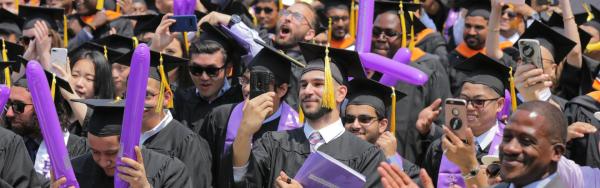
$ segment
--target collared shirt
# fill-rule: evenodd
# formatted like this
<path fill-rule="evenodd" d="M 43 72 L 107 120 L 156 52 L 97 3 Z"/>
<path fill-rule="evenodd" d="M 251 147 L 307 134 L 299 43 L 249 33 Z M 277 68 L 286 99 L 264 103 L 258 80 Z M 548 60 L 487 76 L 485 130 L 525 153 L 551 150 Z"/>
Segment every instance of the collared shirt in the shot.
<path fill-rule="evenodd" d="M 231 87 L 230 80 L 226 79 L 225 81 L 224 79 L 224 83 L 223 85 L 219 91 L 216 98 L 215 99 L 215 100 L 224 95 L 226 91 L 227 92 Z M 196 95 L 199 96 L 200 96 L 200 92 L 196 87 Z M 213 101 L 208 101 L 208 103 L 210 103 Z"/>
<path fill-rule="evenodd" d="M 47 147 L 46 146 L 45 141 L 42 140 L 37 151 L 36 156 L 34 163 L 34 170 L 41 175 L 47 179 L 50 179 L 50 175 L 51 165 L 50 158 Z M 65 144 L 65 146 L 67 146 L 70 133 L 68 131 L 64 131 L 63 134 L 63 140 Z"/>
<path fill-rule="evenodd" d="M 165 118 L 164 116 L 160 122 L 159 122 L 157 126 L 156 126 L 152 129 L 142 133 L 140 137 L 140 146 L 143 146 L 143 144 L 146 140 L 159 132 L 167 126 L 173 119 L 173 117 L 169 110 L 163 110 L 165 114 Z"/>
<path fill-rule="evenodd" d="M 498 130 L 498 121 L 496 121 L 496 123 L 494 126 L 484 133 L 480 135 L 475 138 L 476 143 L 478 143 L 480 148 L 482 150 L 489 146 L 493 140 L 495 135 Z"/>
<path fill-rule="evenodd" d="M 315 143 L 314 149 L 316 150 L 322 145 L 331 141 L 340 136 L 344 133 L 345 129 L 341 121 L 341 119 L 339 119 L 333 123 L 326 126 L 318 130 L 313 129 L 312 126 L 307 123 L 304 124 L 304 132 L 307 139 L 309 139 L 310 135 L 314 132 L 319 132 L 322 138 L 322 140 L 316 144 Z"/>
<path fill-rule="evenodd" d="M 516 33 L 515 33 L 511 36 L 507 38 L 504 37 L 500 35 L 500 42 L 506 41 L 510 41 L 511 43 L 515 44 L 520 37 L 517 31 Z"/>
<path fill-rule="evenodd" d="M 282 104 L 280 104 L 278 110 L 273 114 L 264 120 L 262 124 L 263 124 L 263 125 L 272 121 L 280 117 L 281 114 Z"/>
<path fill-rule="evenodd" d="M 547 186 L 555 177 L 557 173 L 556 172 L 552 174 L 543 179 L 533 182 L 523 187 L 524 188 L 543 188 Z M 510 188 L 515 188 L 514 184 L 511 183 L 509 187 Z"/>

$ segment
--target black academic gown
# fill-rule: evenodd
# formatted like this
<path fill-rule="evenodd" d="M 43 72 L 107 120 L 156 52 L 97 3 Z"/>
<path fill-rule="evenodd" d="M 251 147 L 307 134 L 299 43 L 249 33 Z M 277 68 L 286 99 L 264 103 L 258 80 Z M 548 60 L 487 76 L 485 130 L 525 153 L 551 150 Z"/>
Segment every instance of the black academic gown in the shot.
<path fill-rule="evenodd" d="M 152 187 L 164 187 L 175 188 L 192 187 L 192 182 L 187 169 L 183 163 L 178 159 L 169 157 L 151 150 L 142 149 L 142 154 L 144 161 L 144 165 L 148 181 Z M 72 160 L 73 169 L 77 180 L 81 188 L 87 188 L 98 187 L 107 188 L 114 187 L 114 178 L 106 175 L 102 169 L 94 160 L 90 152 Z"/>
<path fill-rule="evenodd" d="M 145 148 L 150 149 L 171 157 L 175 157 L 182 161 L 190 175 L 193 187 L 211 187 L 212 175 L 210 170 L 211 162 L 211 157 L 209 149 L 209 146 L 206 141 L 176 120 L 172 120 L 167 126 L 154 135 L 148 138 L 143 144 Z"/>
<path fill-rule="evenodd" d="M 200 136 L 206 139 L 210 148 L 212 155 L 212 172 L 215 177 L 215 181 L 213 181 L 213 187 L 231 187 L 233 182 L 232 167 L 232 162 L 230 158 L 224 157 L 224 146 L 229 119 L 234 108 L 238 104 L 225 104 L 227 105 L 222 105 L 214 109 L 204 122 L 201 130 L 193 131 L 199 133 Z M 280 118 L 277 118 L 263 125 L 253 137 L 253 141 L 261 137 L 265 133 L 269 131 L 277 131 Z"/>
<path fill-rule="evenodd" d="M 439 138 L 432 142 L 425 156 L 423 165 L 422 166 L 427 172 L 431 178 L 433 182 L 433 185 L 437 185 L 439 170 L 443 154 L 443 150 L 441 146 L 441 139 Z M 487 155 L 488 152 L 492 144 L 490 143 L 486 148 L 478 152 L 476 157 L 477 157 L 479 163 L 482 164 L 481 159 L 483 156 Z"/>
<path fill-rule="evenodd" d="M 578 96 L 586 94 L 594 90 L 592 87 L 592 85 L 597 75 L 598 71 L 600 71 L 600 62 L 597 61 L 587 56 L 583 55 L 582 58 L 582 68 L 576 68 L 572 66 L 567 63 L 564 64 L 560 78 L 558 87 L 554 91 L 555 94 L 567 100 L 570 100 Z"/>
<path fill-rule="evenodd" d="M 440 64 L 441 62 L 443 66 L 448 66 L 448 51 L 446 47 L 447 46 L 446 41 L 440 32 L 432 32 L 416 43 L 415 46 L 430 54 L 435 55 L 440 58 Z"/>
<path fill-rule="evenodd" d="M 69 156 L 72 159 L 78 156 L 82 155 L 86 153 L 90 150 L 87 143 L 86 139 L 82 137 L 80 137 L 76 135 L 70 134 L 68 138 L 67 145 L 66 145 Z"/>
<path fill-rule="evenodd" d="M 411 63 L 410 65 L 422 71 L 428 75 L 429 80 L 422 86 L 415 86 L 400 82 L 396 85 L 396 89 L 406 94 L 406 96 L 402 98 L 397 102 L 396 113 L 396 123 L 397 127 L 396 134 L 396 138 L 398 138 L 398 153 L 406 159 L 417 164 L 421 164 L 421 160 L 427 148 L 422 148 L 417 145 L 419 133 L 415 126 L 420 110 L 428 106 L 438 98 L 444 99 L 450 96 L 450 91 L 448 77 L 437 57 L 431 54 L 427 54 Z M 439 120 L 443 120 L 443 116 L 440 116 Z"/>
<path fill-rule="evenodd" d="M 591 134 L 587 134 L 583 137 L 573 139 L 567 143 L 567 151 L 565 155 L 570 159 L 582 166 L 588 166 L 597 168 L 600 167 L 600 151 L 598 145 L 600 142 L 600 137 L 599 133 L 593 133 Z M 581 122 L 590 123 L 598 129 L 600 129 L 600 121 L 594 117 L 594 113 L 600 110 L 600 103 L 595 100 L 591 97 L 587 95 L 582 95 L 571 100 L 566 105 L 564 113 L 567 119 L 568 126 L 569 125 L 575 122 Z"/>
<path fill-rule="evenodd" d="M 32 161 L 30 159 L 22 138 L 11 131 L 0 126 L 0 179 L 2 182 L 1 187 L 13 187 L 20 188 L 39 187 L 40 183 L 36 172 L 33 167 Z"/>
<path fill-rule="evenodd" d="M 238 187 L 263 187 L 270 188 L 275 186 L 275 180 L 283 170 L 290 177 L 294 177 L 306 159 L 310 154 L 310 145 L 304 133 L 303 128 L 299 128 L 283 132 L 269 132 L 264 135 L 254 143 L 246 173 L 241 182 L 236 183 Z M 366 183 L 364 187 L 382 187 L 380 180 L 380 176 L 377 171 L 380 162 L 386 161 L 382 151 L 375 146 L 363 140 L 348 132 L 344 132 L 341 136 L 327 143 L 320 146 L 317 150 L 327 154 L 346 165 L 366 176 Z M 229 157 L 232 156 L 230 152 Z"/>
<path fill-rule="evenodd" d="M 225 92 L 224 94 L 213 101 L 209 103 L 208 101 L 200 97 L 196 92 L 196 88 L 192 87 L 185 89 L 181 89 L 175 92 L 174 103 L 173 117 L 192 130 L 194 130 L 196 126 L 201 126 L 205 118 L 210 112 L 214 108 L 221 105 L 225 104 L 238 103 L 244 100 L 243 99 L 241 88 L 240 84 L 232 84 L 230 89 Z"/>

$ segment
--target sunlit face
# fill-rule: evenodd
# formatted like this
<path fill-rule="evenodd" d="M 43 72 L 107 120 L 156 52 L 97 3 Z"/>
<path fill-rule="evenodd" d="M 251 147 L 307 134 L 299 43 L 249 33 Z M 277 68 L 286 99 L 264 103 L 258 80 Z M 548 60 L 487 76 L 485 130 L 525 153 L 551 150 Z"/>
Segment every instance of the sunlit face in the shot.
<path fill-rule="evenodd" d="M 113 63 L 111 66 L 112 76 L 115 87 L 115 89 L 117 96 L 121 96 L 126 89 L 127 85 L 127 79 L 130 71 L 130 67 L 125 65 L 122 65 L 117 63 Z"/>
<path fill-rule="evenodd" d="M 327 12 L 327 17 L 333 18 L 332 19 L 332 38 L 335 40 L 340 40 L 344 39 L 349 31 L 349 25 L 350 21 L 349 17 L 349 13 L 348 9 L 330 8 Z"/>
<path fill-rule="evenodd" d="M 296 3 L 285 10 L 279 18 L 277 23 L 276 34 L 274 42 L 281 48 L 285 49 L 290 48 L 297 46 L 298 42 L 306 41 L 310 41 L 314 36 L 314 29 L 312 28 L 310 20 L 312 20 L 316 17 L 310 9 L 310 8 L 303 4 Z"/>
<path fill-rule="evenodd" d="M 504 99 L 500 98 L 499 94 L 495 93 L 492 89 L 485 85 L 480 84 L 476 84 L 465 82 L 462 87 L 460 98 L 467 100 L 485 100 L 482 105 L 474 104 L 474 102 L 468 102 L 467 107 L 467 124 L 472 130 L 475 136 L 482 134 L 488 130 L 496 124 L 496 114 L 501 111 L 502 107 L 503 107 Z"/>
<path fill-rule="evenodd" d="M 134 2 L 132 6 L 133 10 L 133 15 L 142 15 L 146 14 L 146 12 L 148 9 L 146 4 L 141 2 Z"/>
<path fill-rule="evenodd" d="M 226 80 L 225 69 L 228 67 L 225 67 L 224 57 L 220 50 L 212 54 L 192 54 L 192 62 L 190 66 L 190 70 L 194 68 L 194 66 L 198 66 L 202 68 L 220 68 L 215 75 L 211 77 L 205 72 L 200 73 L 195 75 L 190 71 L 190 75 L 195 86 L 199 91 L 201 97 L 210 100 L 214 100 L 217 96 L 219 91 L 223 86 Z"/>
<path fill-rule="evenodd" d="M 176 57 L 182 57 L 183 55 L 183 50 L 181 47 L 181 42 L 178 40 L 174 40 L 162 51 L 161 51 L 162 53 L 170 55 Z"/>
<path fill-rule="evenodd" d="M 30 92 L 25 88 L 16 86 L 15 87 L 11 87 L 10 91 L 9 100 L 7 105 L 8 109 L 6 112 L 6 116 L 13 131 L 20 135 L 25 135 L 29 134 L 33 132 L 37 129 L 33 123 L 34 119 L 34 115 L 35 109 L 34 109 Z M 19 108 L 19 109 L 12 108 L 14 107 Z M 12 103 L 14 105 L 8 105 Z"/>
<path fill-rule="evenodd" d="M 465 19 L 465 23 L 463 33 L 463 39 L 467 46 L 472 49 L 477 50 L 482 49 L 485 45 L 485 43 L 488 31 L 487 25 L 488 21 L 484 17 L 478 16 L 466 16 Z"/>
<path fill-rule="evenodd" d="M 276 25 L 278 20 L 279 14 L 278 16 L 279 12 L 278 9 L 275 3 L 275 1 L 270 1 L 272 2 L 258 2 L 255 6 L 255 15 L 259 24 L 264 28 L 269 29 L 273 29 Z"/>
<path fill-rule="evenodd" d="M 116 165 L 116 158 L 120 148 L 119 136 L 110 136 L 102 137 L 96 136 L 92 134 L 88 134 L 88 145 L 92 152 L 93 160 L 103 169 L 104 173 L 108 176 L 114 176 L 115 169 Z"/>
<path fill-rule="evenodd" d="M 160 116 L 162 112 L 157 112 L 155 111 L 155 107 L 161 102 L 163 106 L 163 108 L 165 108 L 167 104 L 171 97 L 172 97 L 170 93 L 166 92 L 164 93 L 164 97 L 163 101 L 159 101 L 160 87 L 160 82 L 157 80 L 150 78 L 149 77 L 146 89 L 145 104 L 148 107 L 144 109 L 143 119 L 143 123 L 146 124 L 147 122 L 151 122 L 154 120 L 160 120 Z"/>
<path fill-rule="evenodd" d="M 71 83 L 74 87 L 75 93 L 79 96 L 85 99 L 89 99 L 94 97 L 95 92 L 94 88 L 95 74 L 95 67 L 93 63 L 90 59 L 84 58 L 76 62 L 72 69 L 71 77 L 72 75 Z"/>
<path fill-rule="evenodd" d="M 344 125 L 347 131 L 348 131 L 360 138 L 371 143 L 375 143 L 379 137 L 384 132 L 387 127 L 388 120 L 386 119 L 379 120 L 377 117 L 376 109 L 368 105 L 347 105 L 345 113 L 345 120 L 350 117 L 354 117 L 354 121 L 350 122 L 344 122 Z M 364 122 L 360 122 L 360 118 L 369 119 L 371 120 L 368 123 Z"/>
<path fill-rule="evenodd" d="M 373 25 L 372 46 L 372 52 L 387 57 L 391 57 L 395 51 L 401 47 L 401 24 L 400 20 L 397 15 L 386 12 L 378 15 Z"/>
<path fill-rule="evenodd" d="M 499 28 L 502 31 L 506 31 L 515 29 L 516 31 L 516 28 L 512 28 L 511 26 L 511 22 L 516 19 L 516 13 L 515 13 L 513 8 L 507 8 L 503 10 L 502 13 L 500 21 Z"/>
<path fill-rule="evenodd" d="M 549 50 L 542 46 L 540 46 L 541 52 L 542 61 L 543 67 L 543 72 L 551 77 L 551 81 L 556 85 L 557 82 L 558 84 L 556 68 L 557 70 L 557 65 L 558 64 L 554 63 L 554 59 L 553 55 Z"/>
<path fill-rule="evenodd" d="M 314 120 L 318 119 L 327 114 L 331 112 L 340 112 L 336 109 L 327 109 L 322 106 L 322 98 L 325 82 L 325 75 L 323 71 L 314 70 L 302 74 L 300 81 L 299 98 L 303 112 L 306 118 L 310 120 Z M 347 88 L 343 85 L 339 85 L 335 80 L 333 85 L 335 102 L 339 104 L 343 101 L 347 92 Z"/>

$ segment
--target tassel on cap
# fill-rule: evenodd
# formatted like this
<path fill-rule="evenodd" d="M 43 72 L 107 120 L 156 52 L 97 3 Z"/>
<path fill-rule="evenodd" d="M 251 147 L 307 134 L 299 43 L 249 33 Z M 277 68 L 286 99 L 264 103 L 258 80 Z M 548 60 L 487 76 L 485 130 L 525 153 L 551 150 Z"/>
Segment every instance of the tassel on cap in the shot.
<path fill-rule="evenodd" d="M 51 95 L 53 100 L 55 100 L 56 86 L 56 76 L 53 72 L 52 74 L 51 90 Z"/>
<path fill-rule="evenodd" d="M 595 42 L 597 43 L 592 43 L 587 45 L 586 47 L 586 51 L 585 49 L 586 53 L 587 53 L 595 51 L 600 51 L 600 42 Z"/>
<path fill-rule="evenodd" d="M 407 37 L 406 32 L 407 34 L 406 25 L 406 20 L 404 14 L 403 3 L 401 0 L 399 4 L 400 10 L 399 12 L 400 16 L 401 26 L 402 30 L 401 47 L 403 48 L 407 47 Z"/>
<path fill-rule="evenodd" d="M 5 79 L 5 84 L 9 89 L 11 86 L 10 70 L 9 67 L 7 67 L 4 69 Z M 7 53 L 8 53 L 6 49 L 5 41 L 6 40 L 2 39 L 2 49 L 1 53 L 2 55 L 2 60 L 6 62 L 6 64 L 8 60 Z"/>
<path fill-rule="evenodd" d="M 63 44 L 64 48 L 68 48 L 68 29 L 67 16 L 65 15 L 63 15 Z"/>
<path fill-rule="evenodd" d="M 120 13 L 120 7 L 118 2 L 120 1 L 118 0 L 116 0 L 116 1 L 115 5 L 116 3 L 116 8 L 115 12 L 118 13 Z"/>
<path fill-rule="evenodd" d="M 512 112 L 515 112 L 517 108 L 517 102 L 515 86 L 513 74 L 513 69 L 512 67 L 508 67 L 510 68 L 509 73 L 509 78 L 510 92 Z"/>
<path fill-rule="evenodd" d="M 279 11 L 283 10 L 283 0 L 278 0 L 278 9 Z"/>
<path fill-rule="evenodd" d="M 582 5 L 585 10 L 587 14 L 586 22 L 587 20 L 587 22 L 592 21 L 595 17 L 593 13 L 592 13 L 590 8 L 589 5 L 590 4 L 584 3 Z"/>
<path fill-rule="evenodd" d="M 163 103 L 165 96 L 165 92 L 167 92 L 171 94 L 172 97 L 173 95 L 172 91 L 167 81 L 168 77 L 167 79 L 164 69 L 162 53 L 160 53 L 159 63 L 158 70 L 161 78 L 160 79 L 160 88 L 158 101 L 157 105 L 155 109 L 155 112 L 160 112 L 163 108 Z M 168 101 L 167 106 L 167 108 L 171 108 L 173 107 L 173 103 L 172 98 Z"/>
<path fill-rule="evenodd" d="M 17 10 L 18 13 L 19 7 L 20 0 L 14 0 L 14 2 L 15 8 L 13 9 Z"/>
<path fill-rule="evenodd" d="M 104 56 L 107 60 L 108 58 L 108 51 L 106 45 L 103 45 Z"/>
<path fill-rule="evenodd" d="M 304 123 L 304 114 L 300 103 L 299 105 L 298 112 L 299 122 L 300 124 Z"/>
<path fill-rule="evenodd" d="M 392 92 L 391 97 L 392 98 L 391 105 L 390 122 L 390 132 L 394 135 L 395 135 L 396 125 L 396 95 L 395 88 L 393 87 L 391 87 Z"/>
<path fill-rule="evenodd" d="M 330 109 L 332 109 L 336 107 L 335 97 L 335 93 L 333 84 L 333 79 L 331 71 L 331 67 L 329 53 L 329 48 L 331 41 L 332 26 L 331 28 L 332 21 L 330 17 L 329 19 L 328 28 L 328 42 L 325 49 L 324 67 L 325 79 L 325 84 L 324 88 L 323 95 L 322 107 Z"/>
<path fill-rule="evenodd" d="M 350 24 L 349 31 L 350 37 L 355 38 L 356 32 L 357 18 L 356 16 L 357 14 L 355 6 L 355 1 L 353 0 L 351 0 L 351 6 L 349 7 L 350 13 Z"/>
<path fill-rule="evenodd" d="M 133 47 L 134 49 L 138 47 L 137 46 L 139 45 L 139 40 L 136 38 L 138 37 L 132 36 L 133 43 Z"/>
<path fill-rule="evenodd" d="M 97 0 L 96 9 L 99 10 L 103 10 L 104 8 L 104 0 Z"/>
<path fill-rule="evenodd" d="M 190 45 L 188 37 L 188 33 L 187 32 L 183 32 L 184 45 L 186 54 L 189 55 L 189 51 Z"/>
<path fill-rule="evenodd" d="M 414 33 L 414 24 L 411 24 L 410 33 L 411 39 L 409 43 L 409 51 L 411 51 L 412 52 L 415 47 L 416 43 L 416 37 Z M 411 11 L 409 12 L 411 23 L 414 23 L 414 12 Z M 404 35 L 404 30 L 403 33 Z"/>

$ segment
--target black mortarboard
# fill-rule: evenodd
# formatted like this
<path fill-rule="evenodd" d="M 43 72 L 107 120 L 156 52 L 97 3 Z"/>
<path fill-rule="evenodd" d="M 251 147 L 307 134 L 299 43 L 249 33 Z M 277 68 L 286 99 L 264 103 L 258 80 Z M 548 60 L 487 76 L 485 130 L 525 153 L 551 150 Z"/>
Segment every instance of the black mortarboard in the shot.
<path fill-rule="evenodd" d="M 591 6 L 590 3 L 594 3 L 589 0 L 570 0 L 572 12 L 575 20 L 578 26 L 588 21 L 588 16 L 591 20 L 593 16 L 599 15 L 598 12 L 598 7 Z M 596 0 L 591 0 L 594 1 L 598 1 Z M 595 15 L 593 14 L 596 13 Z"/>
<path fill-rule="evenodd" d="M 24 25 L 24 29 L 33 28 L 36 20 L 42 20 L 49 24 L 48 26 L 57 31 L 59 30 L 59 24 L 56 22 L 62 22 L 64 14 L 64 8 L 59 8 L 39 7 L 19 5 L 19 17 L 23 17 L 26 20 Z"/>
<path fill-rule="evenodd" d="M 4 42 L 5 48 L 7 50 L 7 54 L 8 60 L 12 60 L 15 61 L 19 60 L 18 56 L 23 55 L 25 48 L 22 46 L 5 40 L 3 41 L 0 40 L 0 54 L 2 49 L 3 49 L 2 42 Z M 2 60 L 1 57 L 0 55 L 0 60 Z"/>
<path fill-rule="evenodd" d="M 148 32 L 154 33 L 156 29 L 162 20 L 163 15 L 162 14 L 158 15 L 152 14 L 148 14 L 144 15 L 137 15 L 123 16 L 120 18 L 125 18 L 134 20 L 137 22 L 136 23 L 133 30 L 135 36 Z"/>
<path fill-rule="evenodd" d="M 348 10 L 348 12 L 351 8 L 351 5 L 353 0 L 329 0 L 325 1 L 321 1 L 324 5 L 325 11 L 333 7 L 338 8 L 344 8 Z"/>
<path fill-rule="evenodd" d="M 228 57 L 233 57 L 229 55 L 237 54 L 239 55 L 240 53 L 246 51 L 239 45 L 238 45 L 233 37 L 229 35 L 225 32 L 221 30 L 221 28 L 214 26 L 208 23 L 204 23 L 200 26 L 202 31 L 198 40 L 199 40 L 200 44 L 202 41 L 211 40 L 217 42 L 223 46 L 227 51 L 228 52 Z M 193 42 L 192 45 L 199 44 Z"/>
<path fill-rule="evenodd" d="M 348 77 L 359 78 L 366 78 L 366 75 L 357 52 L 341 49 L 333 48 L 329 48 L 329 56 L 331 60 L 331 72 L 334 80 L 340 84 L 346 84 Z M 306 67 L 304 69 L 302 74 L 310 71 L 317 70 L 324 71 L 325 67 L 324 61 L 325 55 L 325 51 L 326 47 L 318 45 L 307 43 L 301 42 L 299 43 L 301 51 L 307 63 Z"/>
<path fill-rule="evenodd" d="M 87 51 L 95 51 L 99 52 L 104 55 L 105 55 L 109 63 L 113 63 L 116 59 L 123 55 L 123 53 L 121 53 L 107 46 L 100 45 L 95 43 L 89 41 L 67 53 L 70 59 L 70 63 L 72 64 L 76 63 L 75 60 L 78 56 Z M 105 52 L 106 49 L 106 54 Z"/>
<path fill-rule="evenodd" d="M 479 53 L 461 63 L 460 63 L 453 67 L 458 70 L 463 71 L 467 74 L 467 78 L 461 84 L 461 86 L 465 82 L 476 84 L 480 84 L 485 85 L 491 88 L 501 96 L 505 94 L 504 90 L 509 88 L 509 74 L 510 68 L 491 58 L 485 55 Z"/>
<path fill-rule="evenodd" d="M 180 58 L 173 56 L 162 53 L 162 57 L 165 74 L 172 70 L 188 62 L 188 59 Z M 151 53 L 150 60 L 150 64 L 149 77 L 156 80 L 160 81 L 161 79 L 160 75 L 157 68 L 159 66 L 161 57 L 161 53 L 154 51 L 150 51 Z M 126 54 L 115 60 L 115 62 L 123 65 L 130 66 L 131 60 L 133 56 L 134 51 L 130 51 L 130 52 Z"/>
<path fill-rule="evenodd" d="M 519 39 L 535 39 L 539 41 L 540 45 L 546 48 L 553 55 L 555 63 L 560 63 L 574 47 L 575 47 L 576 43 L 554 30 L 542 23 L 538 21 L 534 21 L 524 32 Z M 518 43 L 515 43 L 513 47 L 518 48 Z"/>
<path fill-rule="evenodd" d="M 564 26 L 563 17 L 559 14 L 555 12 L 553 12 L 549 19 L 545 24 L 561 34 L 565 33 L 564 28 L 563 30 Z M 579 28 L 578 27 L 578 31 L 580 39 L 580 43 L 583 49 L 584 48 L 585 48 L 591 39 L 592 37 L 590 34 L 583 30 Z"/>
<path fill-rule="evenodd" d="M 90 118 L 90 120 L 87 126 L 88 132 L 95 136 L 102 137 L 120 135 L 123 118 L 125 102 L 124 100 L 120 100 L 116 101 L 111 99 L 78 99 L 72 101 L 83 103 L 94 110 Z"/>
<path fill-rule="evenodd" d="M 20 37 L 22 34 L 23 27 L 25 20 L 17 15 L 16 15 L 5 9 L 0 8 L 0 33 L 7 33 L 14 34 Z"/>
<path fill-rule="evenodd" d="M 374 108 L 379 116 L 386 117 L 386 111 L 392 103 L 392 88 L 384 85 L 372 80 L 368 79 L 354 79 L 348 82 L 348 105 L 368 105 Z M 405 94 L 395 90 L 396 100 L 399 100 L 406 95 Z"/>
<path fill-rule="evenodd" d="M 289 83 L 290 79 L 291 71 L 291 62 L 295 61 L 294 59 L 277 50 L 265 46 L 252 60 L 249 64 L 249 69 L 253 70 L 257 69 L 258 70 L 267 70 L 275 75 L 275 79 L 279 80 L 283 83 Z"/>
<path fill-rule="evenodd" d="M 50 88 L 52 88 L 52 84 L 54 79 L 56 82 L 56 86 L 64 89 L 68 92 L 70 93 L 74 93 L 72 88 L 71 87 L 70 83 L 59 76 L 52 73 L 47 70 L 44 70 L 44 72 Z M 15 82 L 24 87 L 28 87 L 27 80 L 26 80 L 27 75 L 26 74 L 15 80 Z M 21 56 L 19 56 L 16 62 L 19 62 L 16 64 L 21 64 L 25 69 L 25 65 L 29 62 Z M 16 72 L 18 72 L 21 66 L 19 65 L 12 65 L 11 68 Z M 58 93 L 58 88 L 57 91 Z"/>
<path fill-rule="evenodd" d="M 426 27 L 417 17 L 413 15 L 412 21 L 409 12 L 413 12 L 414 13 L 421 9 L 422 3 L 417 3 L 402 1 L 379 0 L 375 0 L 375 14 L 378 15 L 385 12 L 389 11 L 393 11 L 399 15 L 400 8 L 399 5 L 401 1 L 402 3 L 407 30 L 407 34 L 410 34 L 410 27 L 413 26 L 415 32 L 418 32 L 426 28 Z"/>
<path fill-rule="evenodd" d="M 491 13 L 491 4 L 490 0 L 465 0 L 461 2 L 457 5 L 460 7 L 466 8 L 468 10 L 466 16 L 480 16 L 486 19 L 488 21 Z"/>
<path fill-rule="evenodd" d="M 111 49 L 123 54 L 125 54 L 131 51 L 135 48 L 135 43 L 133 39 L 128 37 L 123 36 L 118 34 L 114 34 L 92 41 L 95 43 L 100 45 L 104 45 Z"/>

